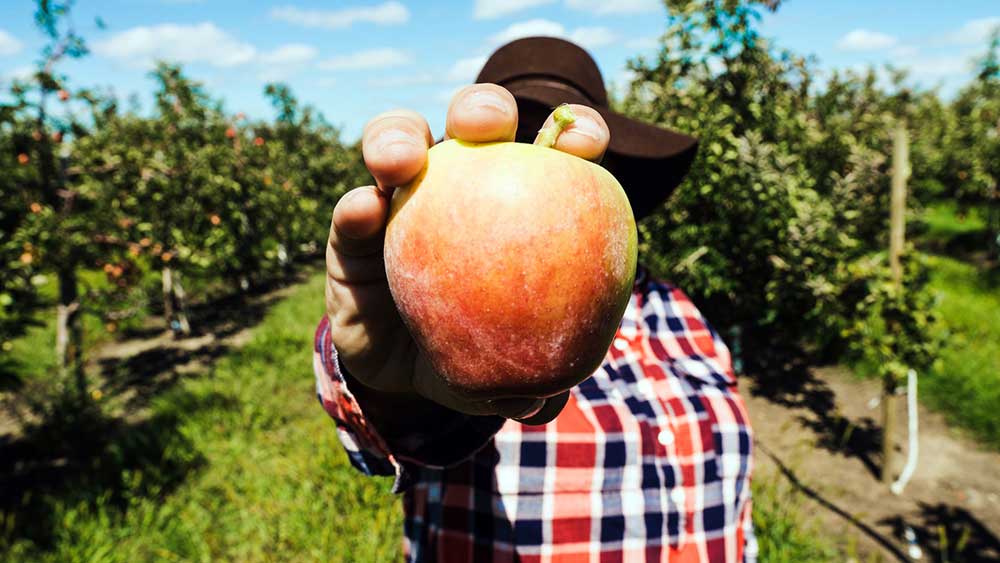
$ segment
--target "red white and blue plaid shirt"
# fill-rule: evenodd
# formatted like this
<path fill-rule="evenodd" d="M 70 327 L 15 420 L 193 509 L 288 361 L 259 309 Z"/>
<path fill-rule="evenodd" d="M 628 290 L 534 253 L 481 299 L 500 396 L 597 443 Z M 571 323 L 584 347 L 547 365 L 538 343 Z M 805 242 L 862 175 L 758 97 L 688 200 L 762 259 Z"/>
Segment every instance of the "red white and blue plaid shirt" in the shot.
<path fill-rule="evenodd" d="M 316 332 L 315 365 L 319 401 L 337 424 L 338 434 L 354 466 L 367 475 L 395 475 L 394 492 L 402 492 L 405 515 L 403 546 L 407 561 L 502 562 L 710 561 L 715 562 L 755 561 L 757 549 L 750 516 L 751 431 L 745 406 L 739 396 L 727 347 L 682 291 L 651 278 L 640 268 L 626 314 L 601 368 L 571 391 L 569 402 L 556 419 L 543 426 L 529 426 L 497 417 L 474 417 L 457 414 L 434 436 L 413 436 L 414 450 L 425 456 L 392 452 L 369 424 L 341 372 L 325 318 Z"/>

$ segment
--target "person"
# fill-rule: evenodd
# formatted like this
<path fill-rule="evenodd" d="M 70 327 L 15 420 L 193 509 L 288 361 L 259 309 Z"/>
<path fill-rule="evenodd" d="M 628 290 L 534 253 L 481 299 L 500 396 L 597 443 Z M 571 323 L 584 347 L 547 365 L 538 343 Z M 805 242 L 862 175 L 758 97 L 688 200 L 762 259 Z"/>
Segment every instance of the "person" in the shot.
<path fill-rule="evenodd" d="M 426 121 L 414 112 L 399 110 L 377 115 L 363 130 L 363 157 L 378 185 L 358 188 L 343 196 L 334 209 L 327 253 L 326 313 L 316 332 L 314 363 L 319 401 L 336 423 L 339 437 L 354 466 L 366 475 L 394 475 L 393 491 L 402 494 L 405 515 L 403 550 L 408 561 L 711 561 L 755 561 L 756 547 L 750 516 L 751 431 L 746 409 L 739 395 L 727 346 L 681 290 L 654 278 L 640 265 L 628 307 L 601 367 L 592 376 L 559 397 L 470 401 L 448 390 L 406 330 L 389 292 L 381 253 L 391 187 L 403 185 L 421 171 L 433 139 Z M 458 91 L 447 110 L 446 136 L 472 142 L 532 140 L 551 108 L 567 102 L 577 118 L 558 138 L 554 148 L 607 165 L 624 187 L 638 219 L 663 203 L 688 170 L 698 144 L 692 137 L 630 120 L 608 109 L 604 84 L 596 64 L 582 48 L 557 38 L 527 38 L 500 47 L 486 63 L 475 84 Z"/>

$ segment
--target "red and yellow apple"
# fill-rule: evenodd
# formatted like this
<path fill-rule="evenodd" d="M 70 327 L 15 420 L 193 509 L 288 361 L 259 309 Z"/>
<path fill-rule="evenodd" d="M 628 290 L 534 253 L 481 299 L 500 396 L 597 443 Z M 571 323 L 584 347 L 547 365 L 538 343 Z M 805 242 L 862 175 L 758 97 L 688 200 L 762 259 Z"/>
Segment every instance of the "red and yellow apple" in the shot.
<path fill-rule="evenodd" d="M 591 375 L 600 365 L 615 334 L 631 293 L 637 263 L 637 233 L 632 211 L 622 187 L 607 170 L 591 162 L 547 147 L 509 142 L 475 144 L 451 139 L 430 148 L 426 167 L 413 182 L 394 191 L 383 249 L 390 291 L 407 327 L 438 373 L 457 393 L 471 398 L 544 397 L 569 389 Z"/>

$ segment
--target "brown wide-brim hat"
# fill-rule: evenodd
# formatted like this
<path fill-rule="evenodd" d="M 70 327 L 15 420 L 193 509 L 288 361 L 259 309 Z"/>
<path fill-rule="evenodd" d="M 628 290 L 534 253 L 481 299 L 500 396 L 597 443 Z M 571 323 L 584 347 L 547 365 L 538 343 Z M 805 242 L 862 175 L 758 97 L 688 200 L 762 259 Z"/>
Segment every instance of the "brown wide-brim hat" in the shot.
<path fill-rule="evenodd" d="M 625 190 L 637 220 L 645 217 L 666 200 L 687 174 L 697 150 L 698 140 L 687 135 L 641 122 L 612 111 L 608 106 L 607 93 L 601 73 L 593 58 L 582 48 L 566 40 L 550 37 L 531 37 L 513 41 L 497 49 L 486 62 L 476 79 L 476 83 L 495 83 L 508 89 L 517 101 L 519 116 L 517 141 L 532 142 L 550 112 L 561 103 L 585 104 L 598 111 L 606 121 L 611 133 L 610 144 L 602 163 L 618 180 Z"/>

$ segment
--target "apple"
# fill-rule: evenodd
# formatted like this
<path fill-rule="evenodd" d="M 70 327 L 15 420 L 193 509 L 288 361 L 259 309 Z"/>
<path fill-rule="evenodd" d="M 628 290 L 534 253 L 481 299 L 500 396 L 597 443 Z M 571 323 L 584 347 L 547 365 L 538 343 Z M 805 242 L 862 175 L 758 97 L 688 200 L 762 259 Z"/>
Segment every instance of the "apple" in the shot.
<path fill-rule="evenodd" d="M 637 261 L 637 231 L 631 207 L 621 186 L 607 170 L 589 161 L 543 146 L 509 142 L 476 144 L 451 139 L 429 149 L 426 167 L 412 183 L 394 190 L 385 237 L 384 260 L 390 291 L 403 320 L 437 372 L 456 393 L 471 398 L 542 397 L 554 395 L 578 384 L 598 369 L 615 335 L 632 291 Z"/>

